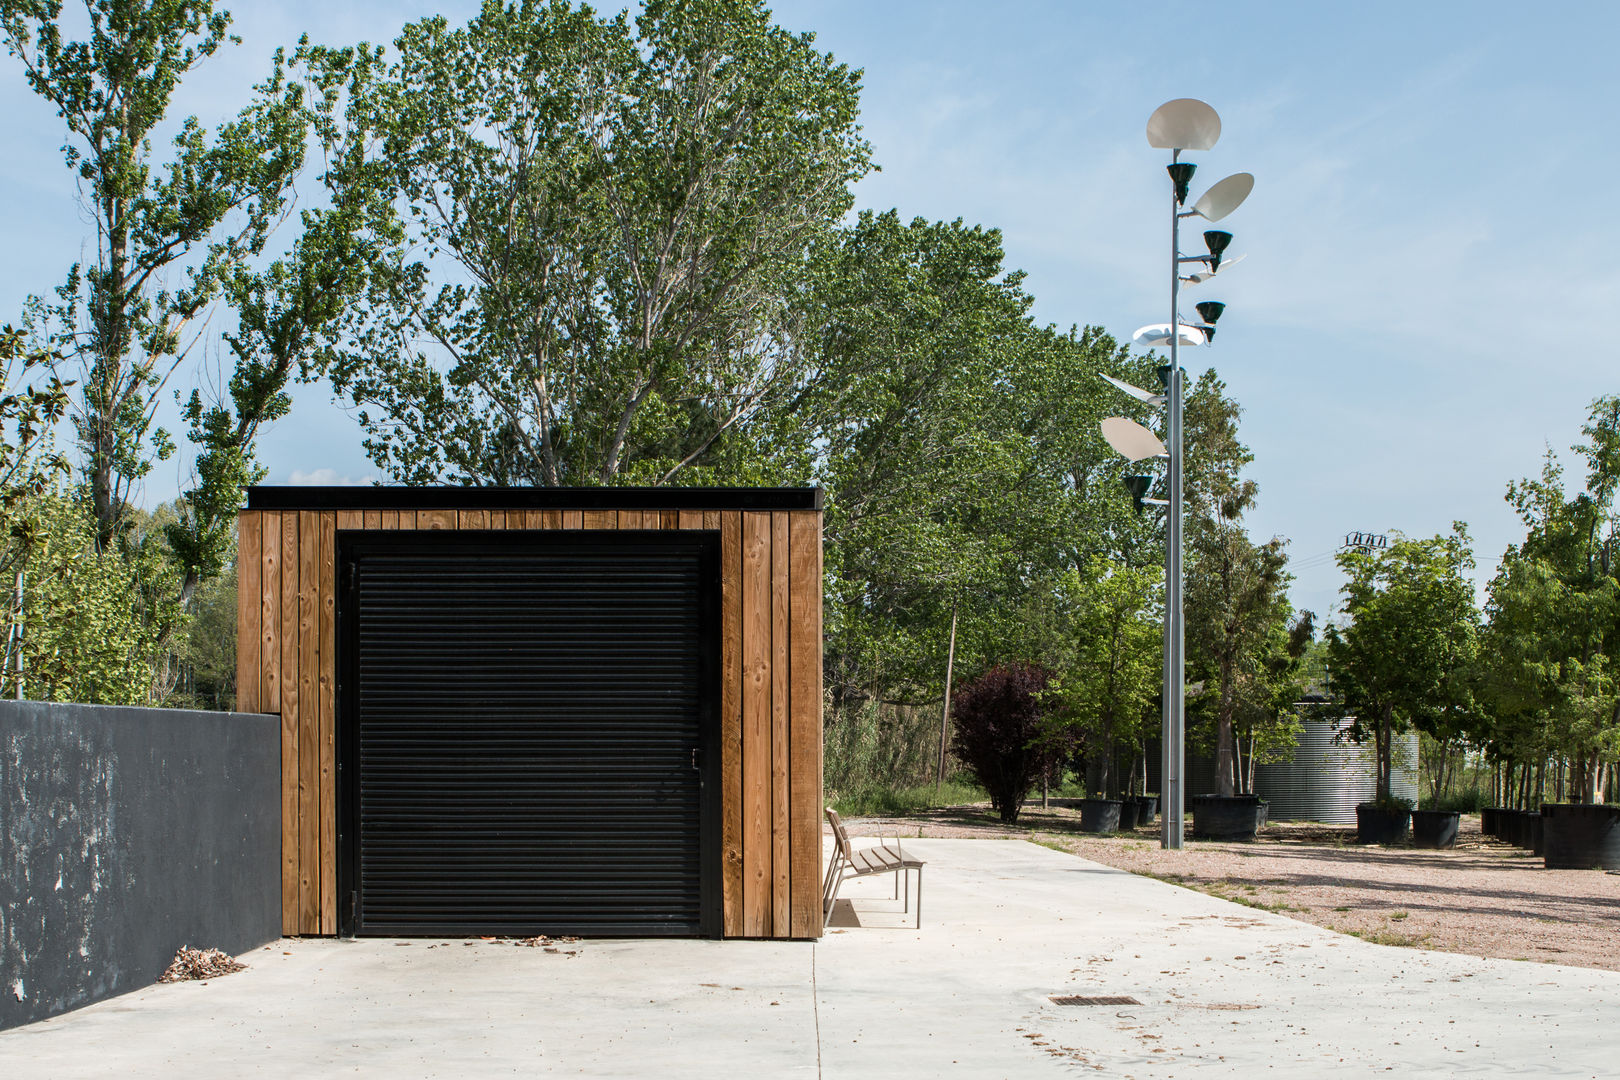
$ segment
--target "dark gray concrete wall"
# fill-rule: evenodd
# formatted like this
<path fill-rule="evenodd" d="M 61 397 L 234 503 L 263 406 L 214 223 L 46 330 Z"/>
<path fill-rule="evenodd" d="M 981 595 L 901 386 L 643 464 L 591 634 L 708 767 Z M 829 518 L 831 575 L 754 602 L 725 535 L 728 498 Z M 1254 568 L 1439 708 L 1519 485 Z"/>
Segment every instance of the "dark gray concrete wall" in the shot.
<path fill-rule="evenodd" d="M 276 716 L 0 701 L 0 1029 L 40 1019 L 154 982 L 183 945 L 242 953 L 280 936 L 279 720 Z"/>

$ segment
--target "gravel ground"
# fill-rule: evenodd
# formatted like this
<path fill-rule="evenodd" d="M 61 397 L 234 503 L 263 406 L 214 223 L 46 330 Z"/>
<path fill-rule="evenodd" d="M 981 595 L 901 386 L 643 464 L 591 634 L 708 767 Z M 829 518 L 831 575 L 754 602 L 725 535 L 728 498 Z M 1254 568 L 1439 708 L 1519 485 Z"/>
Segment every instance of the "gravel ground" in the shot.
<path fill-rule="evenodd" d="M 901 818 L 869 817 L 845 821 L 854 837 L 1022 838 L 1134 873 L 1144 874 L 1375 942 L 1481 956 L 1620 970 L 1620 873 L 1546 870 L 1540 857 L 1481 834 L 1478 816 L 1463 816 L 1457 849 L 1440 851 L 1355 844 L 1353 827 L 1280 822 L 1266 826 L 1254 843 L 1225 843 L 1188 840 L 1182 852 L 1159 847 L 1157 825 L 1107 837 L 1079 833 L 1079 810 L 1054 800 L 1050 810 L 1027 806 L 1015 827 L 1004 826 L 983 806 L 958 806 Z"/>

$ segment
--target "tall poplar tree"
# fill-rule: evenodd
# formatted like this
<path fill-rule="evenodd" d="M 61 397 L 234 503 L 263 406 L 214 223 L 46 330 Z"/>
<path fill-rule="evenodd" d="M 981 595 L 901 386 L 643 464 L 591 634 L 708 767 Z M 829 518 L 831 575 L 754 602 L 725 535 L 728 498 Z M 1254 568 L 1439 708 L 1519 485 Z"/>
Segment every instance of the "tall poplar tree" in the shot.
<path fill-rule="evenodd" d="M 289 203 L 292 181 L 303 160 L 305 126 L 299 87 L 288 83 L 279 60 L 247 109 L 211 133 L 193 116 L 170 125 L 170 103 L 181 80 L 228 42 L 229 15 L 206 0 L 83 0 L 84 40 L 66 38 L 61 0 L 0 0 L 0 37 L 22 66 L 30 87 L 56 109 L 68 132 L 62 151 L 95 234 L 92 259 L 72 266 L 51 300 L 33 305 L 31 318 L 76 386 L 72 417 L 93 507 L 97 548 L 105 550 L 114 542 L 134 484 L 174 449 L 170 435 L 155 425 L 156 402 L 175 369 L 198 344 L 205 316 L 227 278 L 260 250 Z M 167 123 L 175 129 L 167 154 L 154 144 Z"/>

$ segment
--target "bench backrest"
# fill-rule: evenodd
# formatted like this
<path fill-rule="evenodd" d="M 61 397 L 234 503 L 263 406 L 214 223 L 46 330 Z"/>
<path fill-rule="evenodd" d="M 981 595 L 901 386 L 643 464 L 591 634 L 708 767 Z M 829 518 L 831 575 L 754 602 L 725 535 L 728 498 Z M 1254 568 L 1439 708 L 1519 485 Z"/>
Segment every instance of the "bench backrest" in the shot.
<path fill-rule="evenodd" d="M 846 831 L 837 812 L 830 808 L 826 808 L 825 813 L 831 827 L 838 852 L 846 861 L 853 861 L 853 856 L 852 846 Z"/>

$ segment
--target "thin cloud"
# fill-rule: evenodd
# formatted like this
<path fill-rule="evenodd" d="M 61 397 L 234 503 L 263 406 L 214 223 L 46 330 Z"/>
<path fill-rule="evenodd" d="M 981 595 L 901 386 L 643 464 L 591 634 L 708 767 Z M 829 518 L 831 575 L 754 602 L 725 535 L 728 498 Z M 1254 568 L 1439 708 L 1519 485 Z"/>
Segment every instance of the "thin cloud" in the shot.
<path fill-rule="evenodd" d="M 340 476 L 334 468 L 319 468 L 311 471 L 294 470 L 289 474 L 286 483 L 292 486 L 330 486 L 347 487 L 370 486 L 376 483 L 375 477 L 354 478 L 346 475 Z"/>

